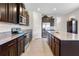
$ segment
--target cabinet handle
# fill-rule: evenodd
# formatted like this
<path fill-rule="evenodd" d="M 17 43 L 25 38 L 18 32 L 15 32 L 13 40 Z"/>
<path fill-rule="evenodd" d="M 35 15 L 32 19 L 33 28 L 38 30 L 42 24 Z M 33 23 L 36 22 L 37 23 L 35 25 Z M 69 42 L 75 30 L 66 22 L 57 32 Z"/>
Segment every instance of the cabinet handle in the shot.
<path fill-rule="evenodd" d="M 14 44 L 17 44 L 15 43 L 11 43 L 7 46 L 10 46 Z"/>

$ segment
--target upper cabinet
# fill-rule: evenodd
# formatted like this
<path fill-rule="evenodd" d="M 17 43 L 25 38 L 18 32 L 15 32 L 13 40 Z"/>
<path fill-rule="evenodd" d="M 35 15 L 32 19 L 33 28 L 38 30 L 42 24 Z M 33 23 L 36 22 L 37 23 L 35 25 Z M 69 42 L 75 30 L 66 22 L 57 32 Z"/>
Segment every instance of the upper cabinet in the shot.
<path fill-rule="evenodd" d="M 46 15 L 42 17 L 42 22 L 50 22 L 49 17 Z"/>
<path fill-rule="evenodd" d="M 7 5 L 8 9 L 8 19 L 10 23 L 17 23 L 16 19 L 17 21 L 17 8 L 16 4 L 12 3 Z"/>
<path fill-rule="evenodd" d="M 54 26 L 54 19 L 51 15 L 51 17 L 49 17 L 46 15 L 42 17 L 42 22 L 49 22 L 50 24 L 50 26 Z"/>
<path fill-rule="evenodd" d="M 0 21 L 4 22 L 8 22 L 12 23 L 19 24 L 20 16 L 24 17 L 26 21 L 27 26 L 29 23 L 29 17 L 28 13 L 25 8 L 25 5 L 21 3 L 0 3 Z"/>
<path fill-rule="evenodd" d="M 6 23 L 7 19 L 7 11 L 6 4 L 4 4 L 0 3 L 0 21 L 5 21 Z"/>
<path fill-rule="evenodd" d="M 78 30 L 78 21 L 77 20 L 72 18 L 71 20 L 67 22 L 67 32 L 73 33 L 77 34 L 78 32 L 77 28 Z"/>
<path fill-rule="evenodd" d="M 50 26 L 54 26 L 54 18 L 52 17 L 50 17 Z"/>

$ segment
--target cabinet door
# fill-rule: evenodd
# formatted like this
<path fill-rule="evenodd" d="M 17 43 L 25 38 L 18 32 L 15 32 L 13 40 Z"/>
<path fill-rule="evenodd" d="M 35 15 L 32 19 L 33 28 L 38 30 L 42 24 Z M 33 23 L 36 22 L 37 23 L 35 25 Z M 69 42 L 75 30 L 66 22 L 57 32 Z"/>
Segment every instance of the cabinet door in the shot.
<path fill-rule="evenodd" d="M 1 3 L 0 5 L 0 22 L 1 20 Z"/>
<path fill-rule="evenodd" d="M 1 13 L 1 21 L 6 21 L 5 12 L 6 14 L 6 4 L 2 3 L 4 4 L 0 4 L 1 6 L 1 11 L 0 9 Z"/>
<path fill-rule="evenodd" d="M 51 42 L 50 44 L 51 38 L 51 37 L 49 33 L 47 33 L 48 35 L 48 44 L 50 47 Z"/>
<path fill-rule="evenodd" d="M 17 54 L 17 49 L 16 44 L 16 40 L 14 40 L 9 42 L 8 42 L 2 45 L 1 48 L 1 55 L 4 56 L 16 56 Z"/>
<path fill-rule="evenodd" d="M 54 19 L 50 19 L 50 26 L 54 26 Z"/>
<path fill-rule="evenodd" d="M 9 56 L 16 56 L 17 54 L 17 48 L 15 43 L 14 42 L 8 45 L 8 52 Z"/>
<path fill-rule="evenodd" d="M 22 55 L 20 54 L 24 52 L 25 44 L 25 38 L 26 37 L 22 36 L 18 38 L 18 55 Z"/>
<path fill-rule="evenodd" d="M 18 46 L 17 44 L 18 48 L 18 55 L 21 55 L 21 44 L 18 38 Z"/>
<path fill-rule="evenodd" d="M 55 46 L 54 41 L 54 37 L 52 35 L 51 40 L 52 47 L 51 45 L 51 48 L 54 55 L 55 52 Z"/>
<path fill-rule="evenodd" d="M 9 49 L 7 45 L 8 44 L 5 44 L 1 46 L 1 51 L 0 56 L 9 56 L 8 49 Z"/>
<path fill-rule="evenodd" d="M 21 54 L 23 51 L 23 40 L 20 40 L 18 37 L 18 55 L 22 55 Z"/>
<path fill-rule="evenodd" d="M 13 23 L 17 23 L 17 12 L 20 12 L 18 11 L 17 11 L 17 7 L 15 3 L 11 5 L 14 7 L 13 8 L 12 12 L 13 18 Z"/>
<path fill-rule="evenodd" d="M 57 56 L 59 56 L 59 42 L 60 44 L 59 39 L 55 38 L 55 42 L 54 45 L 55 43 L 54 47 L 55 45 L 55 50 L 54 54 Z"/>
<path fill-rule="evenodd" d="M 18 42 L 18 55 L 22 55 L 20 54 L 24 52 L 24 43 L 23 39 L 19 41 Z"/>
<path fill-rule="evenodd" d="M 17 23 L 17 19 L 16 21 L 17 17 L 17 7 L 15 3 L 9 3 L 9 22 L 13 23 Z"/>
<path fill-rule="evenodd" d="M 58 56 L 59 56 L 59 46 L 56 42 L 55 44 L 55 55 Z"/>
<path fill-rule="evenodd" d="M 23 16 L 23 4 L 19 4 L 20 7 L 19 11 L 20 9 L 20 15 Z"/>
<path fill-rule="evenodd" d="M 21 40 L 21 52 L 24 52 L 24 40 Z"/>
<path fill-rule="evenodd" d="M 0 48 L 0 57 L 2 53 L 1 50 L 1 46 Z"/>
<path fill-rule="evenodd" d="M 12 12 L 13 8 L 13 4 L 9 3 L 9 22 L 13 23 L 13 18 L 12 15 L 13 17 Z"/>

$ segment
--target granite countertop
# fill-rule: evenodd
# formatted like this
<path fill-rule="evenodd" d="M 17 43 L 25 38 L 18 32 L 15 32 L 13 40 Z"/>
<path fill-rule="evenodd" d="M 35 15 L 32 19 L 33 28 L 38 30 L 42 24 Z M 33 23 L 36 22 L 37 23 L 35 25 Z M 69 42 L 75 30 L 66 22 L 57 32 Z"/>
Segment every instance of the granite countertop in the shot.
<path fill-rule="evenodd" d="M 67 41 L 72 40 L 76 41 L 79 40 L 79 34 L 75 34 L 66 32 L 56 32 L 48 31 L 49 33 L 61 40 L 69 40 Z"/>
<path fill-rule="evenodd" d="M 9 32 L 4 32 L 0 33 L 0 45 L 1 45 L 12 40 L 17 38 L 21 36 L 30 32 L 32 30 L 22 30 L 22 32 L 17 34 L 11 34 L 10 30 Z"/>
<path fill-rule="evenodd" d="M 1 45 L 12 40 L 17 38 L 25 34 L 23 31 L 23 33 L 15 34 L 11 34 L 11 32 L 2 32 L 4 33 L 0 33 L 0 45 Z"/>

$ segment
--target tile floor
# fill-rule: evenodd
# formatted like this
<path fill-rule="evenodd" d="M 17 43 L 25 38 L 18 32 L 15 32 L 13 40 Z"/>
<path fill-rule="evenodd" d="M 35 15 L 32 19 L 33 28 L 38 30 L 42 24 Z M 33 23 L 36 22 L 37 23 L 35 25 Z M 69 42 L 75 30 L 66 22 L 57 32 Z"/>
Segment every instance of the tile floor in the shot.
<path fill-rule="evenodd" d="M 47 43 L 44 39 L 35 39 L 31 41 L 27 49 L 25 49 L 25 53 L 24 53 L 20 56 L 53 56 L 53 55 Z"/>

